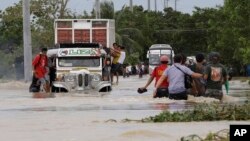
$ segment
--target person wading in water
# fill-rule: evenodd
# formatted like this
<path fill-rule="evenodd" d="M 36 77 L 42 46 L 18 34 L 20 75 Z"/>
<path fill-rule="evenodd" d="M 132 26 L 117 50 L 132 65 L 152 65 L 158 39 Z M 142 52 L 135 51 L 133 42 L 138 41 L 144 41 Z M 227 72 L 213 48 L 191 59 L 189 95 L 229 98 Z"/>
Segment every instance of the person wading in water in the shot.
<path fill-rule="evenodd" d="M 151 74 L 145 86 L 138 89 L 138 92 L 141 93 L 145 92 L 147 88 L 151 83 L 154 79 L 155 77 L 155 86 L 165 70 L 168 66 L 168 60 L 169 60 L 167 55 L 162 55 L 160 58 L 160 60 L 161 64 L 159 66 L 155 67 L 155 68 Z M 158 98 L 163 97 L 168 97 L 168 86 L 169 84 L 167 78 L 163 80 L 163 81 L 157 90 L 157 92 L 152 96 L 155 98 L 160 97 Z"/>
<path fill-rule="evenodd" d="M 168 88 L 169 92 L 169 99 L 182 100 L 187 100 L 188 96 L 187 95 L 187 89 L 185 88 L 184 77 L 185 74 L 189 75 L 194 78 L 202 78 L 203 76 L 203 74 L 193 72 L 190 68 L 186 67 L 182 62 L 185 62 L 182 60 L 186 60 L 183 55 L 179 54 L 178 54 L 174 56 L 174 64 L 165 70 L 161 77 L 158 81 L 156 85 L 156 89 L 154 92 L 154 96 L 157 91 L 157 90 L 161 85 L 163 81 L 167 78 L 168 78 L 169 86 Z"/>

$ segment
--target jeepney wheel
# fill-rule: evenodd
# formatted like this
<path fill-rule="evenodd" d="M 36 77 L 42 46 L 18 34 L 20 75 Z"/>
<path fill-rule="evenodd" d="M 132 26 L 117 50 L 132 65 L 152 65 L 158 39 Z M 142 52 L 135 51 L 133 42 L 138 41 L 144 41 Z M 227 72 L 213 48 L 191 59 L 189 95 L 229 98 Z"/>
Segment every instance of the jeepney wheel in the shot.
<path fill-rule="evenodd" d="M 113 89 L 112 88 L 111 86 L 106 86 L 108 87 L 103 87 L 103 88 L 98 91 L 100 92 L 109 92 Z"/>

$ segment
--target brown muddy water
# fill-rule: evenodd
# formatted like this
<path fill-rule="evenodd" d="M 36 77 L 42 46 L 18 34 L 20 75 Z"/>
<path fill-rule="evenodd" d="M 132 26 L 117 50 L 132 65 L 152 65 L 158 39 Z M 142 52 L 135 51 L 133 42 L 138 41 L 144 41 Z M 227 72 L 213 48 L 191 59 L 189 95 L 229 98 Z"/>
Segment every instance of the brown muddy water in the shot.
<path fill-rule="evenodd" d="M 181 110 L 192 109 L 196 103 L 211 102 L 217 100 L 211 98 L 195 97 L 190 96 L 187 101 L 180 101 L 170 100 L 166 98 L 152 99 L 153 84 L 148 88 L 148 92 L 144 94 L 138 94 L 136 90 L 145 84 L 148 78 L 144 76 L 141 80 L 136 76 L 123 79 L 121 76 L 119 85 L 115 85 L 112 92 L 106 93 L 96 93 L 82 94 L 78 93 L 70 94 L 55 94 L 55 98 L 38 99 L 34 99 L 28 91 L 28 84 L 20 82 L 13 81 L 6 83 L 0 83 L 0 140 L 3 141 L 89 141 L 139 141 L 173 141 L 180 140 L 181 136 L 186 136 L 192 134 L 197 134 L 204 137 L 210 132 L 216 132 L 223 129 L 229 129 L 229 124 L 250 124 L 250 121 L 227 121 L 205 122 L 186 122 L 148 123 L 122 122 L 127 118 L 137 120 L 158 114 L 163 110 L 168 110 L 172 111 Z M 223 103 L 233 102 L 234 103 L 240 103 L 250 99 L 250 88 L 247 82 L 243 82 L 235 80 L 230 82 L 230 90 L 228 95 L 223 99 Z"/>

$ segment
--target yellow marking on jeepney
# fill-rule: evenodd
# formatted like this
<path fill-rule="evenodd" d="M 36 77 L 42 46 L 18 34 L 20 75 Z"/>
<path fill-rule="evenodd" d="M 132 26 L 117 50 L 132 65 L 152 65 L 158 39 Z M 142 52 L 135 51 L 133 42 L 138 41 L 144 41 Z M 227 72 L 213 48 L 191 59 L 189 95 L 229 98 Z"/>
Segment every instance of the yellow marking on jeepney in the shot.
<path fill-rule="evenodd" d="M 90 72 L 101 72 L 103 70 L 89 70 L 89 68 L 74 68 L 71 70 L 83 70 L 84 69 L 89 71 Z"/>
<path fill-rule="evenodd" d="M 95 72 L 99 72 L 99 73 L 103 70 L 89 70 L 86 68 L 77 68 L 75 69 L 71 69 L 74 70 L 80 70 L 85 69 L 89 71 L 94 73 Z M 68 73 L 72 70 L 57 70 L 57 73 L 64 74 Z"/>
<path fill-rule="evenodd" d="M 69 73 L 71 71 L 69 70 L 57 70 L 57 73 Z"/>
<path fill-rule="evenodd" d="M 84 68 L 80 67 L 78 68 L 74 68 L 71 70 L 83 70 L 81 69 L 90 70 L 88 68 Z"/>

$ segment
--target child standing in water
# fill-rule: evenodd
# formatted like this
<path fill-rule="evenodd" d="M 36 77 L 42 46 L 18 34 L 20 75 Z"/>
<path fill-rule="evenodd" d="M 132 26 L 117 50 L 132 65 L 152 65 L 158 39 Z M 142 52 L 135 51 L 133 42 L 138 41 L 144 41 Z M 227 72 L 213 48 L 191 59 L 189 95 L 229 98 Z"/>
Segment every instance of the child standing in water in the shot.
<path fill-rule="evenodd" d="M 110 75 L 111 69 L 111 62 L 110 58 L 107 58 L 106 61 L 105 66 L 103 68 L 103 81 L 110 81 L 110 79 L 111 75 L 110 77 L 111 73 Z"/>

